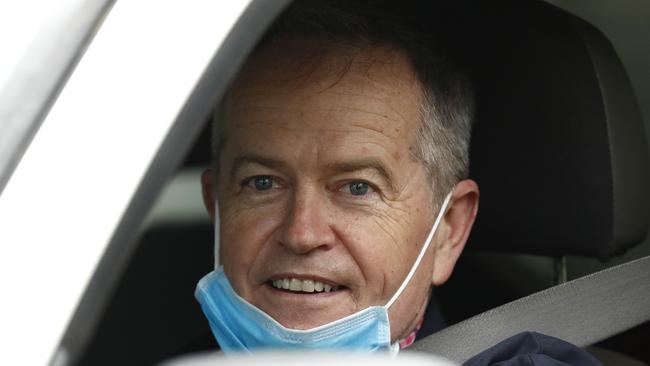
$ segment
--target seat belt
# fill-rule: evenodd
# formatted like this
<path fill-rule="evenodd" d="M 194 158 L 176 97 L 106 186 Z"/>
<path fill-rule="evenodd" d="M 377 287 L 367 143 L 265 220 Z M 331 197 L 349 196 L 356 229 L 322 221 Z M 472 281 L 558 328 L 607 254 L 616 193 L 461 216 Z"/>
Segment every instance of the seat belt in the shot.
<path fill-rule="evenodd" d="M 650 320 L 650 255 L 642 258 L 597 272 L 541 291 L 490 310 L 451 326 L 418 341 L 405 350 L 417 351 L 436 354 L 460 364 L 505 339 L 520 332 L 533 331 L 562 339 L 581 347 L 590 345 Z"/>

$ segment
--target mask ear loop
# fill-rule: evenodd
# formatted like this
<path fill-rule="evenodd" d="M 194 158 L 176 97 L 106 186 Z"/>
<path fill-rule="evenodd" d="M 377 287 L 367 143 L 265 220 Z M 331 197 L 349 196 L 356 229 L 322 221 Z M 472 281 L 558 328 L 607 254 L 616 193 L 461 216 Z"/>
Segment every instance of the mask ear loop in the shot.
<path fill-rule="evenodd" d="M 404 290 L 409 283 L 416 271 L 429 246 L 438 227 L 446 211 L 452 196 L 453 188 L 445 198 L 431 230 L 430 231 L 426 240 L 423 246 L 410 271 L 401 285 L 392 297 L 385 306 L 388 310 L 391 307 Z"/>
<path fill-rule="evenodd" d="M 214 269 L 218 269 L 220 265 L 220 259 L 219 255 L 220 245 L 220 222 L 219 209 L 219 205 L 217 200 L 215 200 L 215 205 L 214 239 Z"/>

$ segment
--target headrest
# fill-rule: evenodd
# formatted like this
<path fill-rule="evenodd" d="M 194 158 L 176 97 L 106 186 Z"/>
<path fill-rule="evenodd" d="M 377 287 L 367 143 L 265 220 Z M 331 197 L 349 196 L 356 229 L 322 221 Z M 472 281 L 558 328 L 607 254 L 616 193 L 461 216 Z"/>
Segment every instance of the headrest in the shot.
<path fill-rule="evenodd" d="M 477 117 L 471 149 L 471 177 L 478 182 L 481 192 L 479 212 L 468 248 L 475 248 L 555 256 L 569 255 L 592 256 L 605 260 L 642 241 L 646 235 L 648 223 L 648 158 L 644 127 L 631 85 L 613 47 L 601 33 L 587 23 L 545 5 L 534 9 L 519 6 L 510 9 L 510 13 L 483 17 L 477 25 L 473 73 L 477 86 Z"/>

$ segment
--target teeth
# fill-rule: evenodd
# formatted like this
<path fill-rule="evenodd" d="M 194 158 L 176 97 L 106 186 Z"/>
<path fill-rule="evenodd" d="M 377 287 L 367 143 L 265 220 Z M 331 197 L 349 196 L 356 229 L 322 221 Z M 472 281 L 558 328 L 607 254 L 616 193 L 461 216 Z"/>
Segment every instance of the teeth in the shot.
<path fill-rule="evenodd" d="M 314 292 L 314 281 L 312 280 L 304 280 L 302 283 L 302 291 L 305 292 Z"/>
<path fill-rule="evenodd" d="M 279 289 L 283 289 L 295 292 L 305 292 L 309 293 L 318 292 L 329 292 L 337 290 L 337 287 L 333 287 L 328 284 L 313 280 L 302 280 L 294 278 L 286 278 L 282 279 L 272 280 L 272 286 Z"/>
<path fill-rule="evenodd" d="M 292 291 L 301 291 L 302 289 L 302 281 L 297 279 L 293 279 L 293 277 L 290 281 L 290 288 L 288 288 Z"/>

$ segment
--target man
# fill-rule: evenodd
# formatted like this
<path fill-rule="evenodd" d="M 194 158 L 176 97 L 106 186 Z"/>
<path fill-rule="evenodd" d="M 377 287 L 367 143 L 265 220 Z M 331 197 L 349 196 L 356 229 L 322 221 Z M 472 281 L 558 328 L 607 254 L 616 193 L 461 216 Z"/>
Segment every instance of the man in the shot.
<path fill-rule="evenodd" d="M 368 308 L 386 304 L 404 281 L 427 237 L 448 191 L 452 197 L 430 246 L 410 283 L 389 311 L 391 342 L 407 337 L 421 321 L 431 285 L 440 285 L 447 280 L 468 236 L 478 206 L 478 186 L 467 178 L 467 149 L 473 101 L 459 76 L 440 72 L 432 76 L 428 69 L 414 70 L 416 62 L 429 66 L 434 61 L 432 54 L 410 54 L 399 39 L 374 42 L 373 28 L 353 35 L 335 34 L 331 36 L 303 33 L 283 29 L 280 22 L 275 33 L 260 46 L 242 70 L 224 102 L 224 124 L 217 139 L 218 169 L 203 175 L 204 197 L 211 216 L 215 216 L 214 202 L 219 201 L 221 228 L 220 260 L 235 292 L 289 329 L 310 329 Z M 308 20 L 290 13 L 290 26 L 309 27 Z M 444 94 L 448 101 L 442 103 L 436 96 Z M 345 18 L 337 22 L 362 20 Z M 422 78 L 433 79 L 426 86 Z M 434 80 L 437 75 L 448 80 Z"/>
<path fill-rule="evenodd" d="M 383 14 L 371 14 L 375 7 L 357 8 L 321 2 L 298 2 L 277 22 L 240 71 L 223 102 L 214 135 L 215 169 L 202 174 L 204 202 L 217 227 L 218 257 L 222 268 L 203 278 L 196 293 L 223 350 L 278 347 L 386 349 L 395 352 L 411 343 L 423 320 L 432 286 L 439 286 L 448 279 L 464 247 L 478 210 L 479 188 L 474 181 L 467 179 L 469 138 L 474 104 L 468 83 L 439 52 L 398 21 Z"/>

